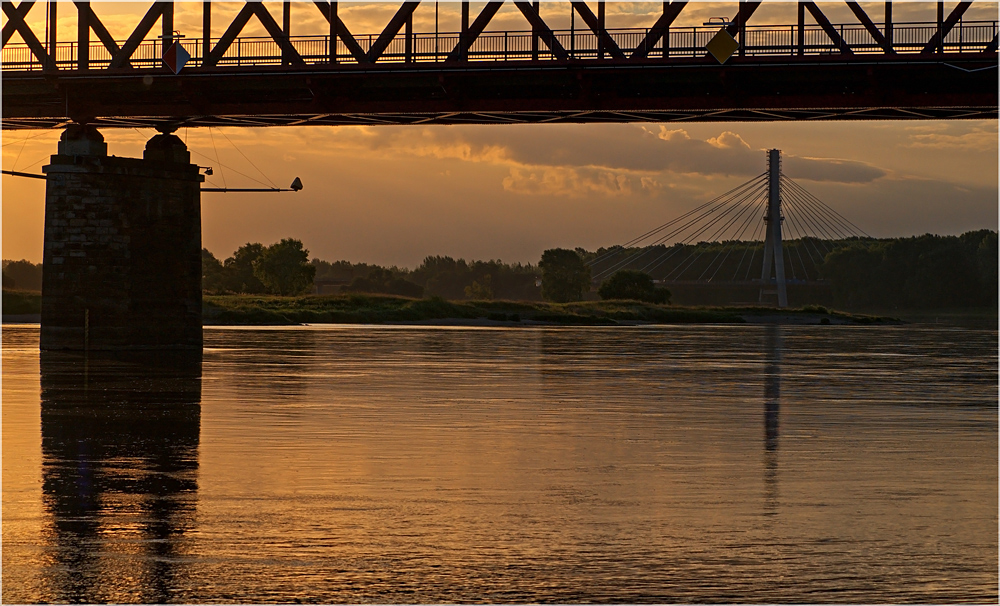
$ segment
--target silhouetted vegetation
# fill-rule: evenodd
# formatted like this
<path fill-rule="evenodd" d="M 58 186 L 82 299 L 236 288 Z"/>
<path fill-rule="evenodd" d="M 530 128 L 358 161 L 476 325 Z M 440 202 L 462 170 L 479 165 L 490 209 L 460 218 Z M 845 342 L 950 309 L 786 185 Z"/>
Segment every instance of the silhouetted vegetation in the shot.
<path fill-rule="evenodd" d="M 650 275 L 636 270 L 622 270 L 617 272 L 610 278 L 602 283 L 597 292 L 603 300 L 635 300 L 661 304 L 669 303 L 671 294 L 668 289 L 656 287 Z"/>
<path fill-rule="evenodd" d="M 997 232 L 987 230 L 966 233 L 958 237 L 927 235 L 916 237 L 855 242 L 832 251 L 826 258 L 822 270 L 824 276 L 830 280 L 836 304 L 852 308 L 907 308 L 911 309 L 989 306 L 997 306 L 998 280 L 998 255 Z"/>
<path fill-rule="evenodd" d="M 427 256 L 418 267 L 409 274 L 409 279 L 415 283 L 423 285 L 427 296 L 435 296 L 449 300 L 472 299 L 488 300 L 492 299 L 537 301 L 541 299 L 539 287 L 535 285 L 539 275 L 539 269 L 529 264 L 507 264 L 497 260 L 467 262 L 463 259 L 456 259 L 446 256 Z"/>
<path fill-rule="evenodd" d="M 343 260 L 332 263 L 321 259 L 314 258 L 310 262 L 316 269 L 315 282 L 323 281 L 348 283 L 358 277 L 367 277 L 373 270 L 382 269 L 388 270 L 395 275 L 405 275 L 408 271 L 394 266 L 390 267 L 383 267 L 376 265 L 364 263 L 353 263 Z"/>
<path fill-rule="evenodd" d="M 366 277 L 356 277 L 342 289 L 346 293 L 362 293 L 395 295 L 414 298 L 422 297 L 424 289 L 419 285 L 402 278 L 389 269 L 378 267 L 373 267 Z"/>
<path fill-rule="evenodd" d="M 311 262 L 317 269 L 316 282 L 337 283 L 342 284 L 342 292 L 364 292 L 376 294 L 393 294 L 405 296 L 418 296 L 439 297 L 449 300 L 474 299 L 540 300 L 540 289 L 536 284 L 539 274 L 538 267 L 522 264 L 506 264 L 500 261 L 467 261 L 445 256 L 429 256 L 415 269 L 411 270 L 394 266 L 388 267 L 344 261 L 330 262 L 314 258 Z"/>
<path fill-rule="evenodd" d="M 34 264 L 29 261 L 23 259 L 18 261 L 6 260 L 2 260 L 3 278 L 3 288 L 11 288 L 32 291 L 41 291 L 42 285 L 42 264 Z"/>
<path fill-rule="evenodd" d="M 226 272 L 223 265 L 207 248 L 203 248 L 201 252 L 202 266 L 202 290 L 207 293 L 218 294 L 226 292 Z"/>
<path fill-rule="evenodd" d="M 997 231 L 980 230 L 957 236 L 927 235 L 907 238 L 826 240 L 808 238 L 785 241 L 783 257 L 786 277 L 800 304 L 815 303 L 850 309 L 931 309 L 997 306 Z M 690 304 L 693 297 L 700 304 L 728 304 L 738 301 L 755 300 L 762 266 L 763 242 L 708 242 L 637 248 L 603 248 L 593 252 L 576 250 L 592 267 L 594 276 L 605 281 L 617 271 L 627 269 L 648 272 L 655 281 L 685 283 L 671 287 L 677 299 Z"/>
<path fill-rule="evenodd" d="M 206 249 L 202 251 L 203 286 L 206 294 L 296 295 L 311 291 L 314 281 L 337 282 L 344 293 L 367 293 L 415 298 L 432 297 L 442 300 L 517 301 L 580 301 L 591 286 L 590 273 L 604 280 L 597 292 L 605 299 L 632 299 L 655 303 L 670 301 L 656 284 L 670 281 L 672 294 L 682 304 L 722 305 L 756 300 L 763 246 L 761 242 L 721 242 L 625 249 L 620 247 L 594 251 L 559 249 L 545 250 L 539 265 L 503 263 L 499 260 L 467 261 L 446 256 L 429 256 L 415 269 L 316 259 L 307 262 L 308 252 L 298 240 L 286 239 L 274 244 L 247 243 L 222 262 Z M 996 307 L 998 287 L 998 232 L 980 229 L 957 236 L 927 235 L 907 238 L 828 240 L 808 238 L 784 242 L 784 261 L 793 305 L 815 304 L 851 309 L 931 309 Z M 41 264 L 4 259 L 3 263 L 4 291 L 41 291 Z M 5 296 L 5 304 L 20 308 L 19 296 Z M 696 299 L 688 290 L 701 288 Z"/>
<path fill-rule="evenodd" d="M 213 294 L 233 293 L 240 294 L 261 294 L 296 295 L 309 291 L 312 287 L 316 268 L 308 262 L 308 250 L 304 249 L 301 241 L 293 239 L 284 239 L 265 248 L 261 243 L 248 243 L 234 252 L 233 256 L 220 263 L 208 249 L 202 249 L 202 274 L 204 291 Z"/>
<path fill-rule="evenodd" d="M 4 288 L 2 292 L 2 312 L 4 316 L 13 315 L 32 315 L 41 313 L 41 294 L 36 291 L 16 290 Z"/>
<path fill-rule="evenodd" d="M 649 273 L 656 281 L 704 281 L 723 282 L 748 281 L 760 278 L 763 261 L 763 241 L 723 241 L 692 244 L 657 245 L 647 247 L 629 248 L 617 247 L 601 248 L 594 252 L 577 249 L 578 253 L 591 265 L 594 278 L 605 279 L 618 270 L 629 269 Z M 786 279 L 792 281 L 806 280 L 814 281 L 820 278 L 820 268 L 826 255 L 834 250 L 858 240 L 824 240 L 809 237 L 783 241 L 783 257 Z"/>
<path fill-rule="evenodd" d="M 312 287 L 316 268 L 308 263 L 308 250 L 304 249 L 302 242 L 294 239 L 282 239 L 281 241 L 266 248 L 253 263 L 253 274 L 263 285 L 268 293 L 282 295 L 295 295 L 309 291 Z"/>
<path fill-rule="evenodd" d="M 539 264 L 542 271 L 542 295 L 544 299 L 560 303 L 581 300 L 585 292 L 590 290 L 591 270 L 576 251 L 565 249 L 549 249 L 544 252 Z"/>

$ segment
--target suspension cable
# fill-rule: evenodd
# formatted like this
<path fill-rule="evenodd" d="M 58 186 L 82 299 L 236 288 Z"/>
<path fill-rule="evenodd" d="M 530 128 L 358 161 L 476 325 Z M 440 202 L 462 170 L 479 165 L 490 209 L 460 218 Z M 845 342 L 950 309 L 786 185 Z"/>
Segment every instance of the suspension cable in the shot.
<path fill-rule="evenodd" d="M 736 269 L 733 275 L 733 280 L 736 280 L 744 258 L 745 258 L 747 253 L 752 251 L 750 260 L 748 262 L 747 274 L 744 279 L 745 280 L 749 279 L 749 272 L 752 267 L 753 259 L 755 258 L 758 240 L 758 236 L 765 223 L 762 218 L 757 224 L 751 237 Z"/>
<path fill-rule="evenodd" d="M 743 235 L 752 223 L 758 212 L 764 205 L 766 199 L 762 198 L 755 207 L 752 207 L 752 211 L 747 217 L 739 234 L 732 240 L 725 257 L 721 261 L 713 274 L 709 278 L 709 282 L 713 281 L 718 273 L 723 267 L 733 250 L 735 250 L 740 243 L 741 245 Z"/>
<path fill-rule="evenodd" d="M 842 221 L 867 238 L 871 238 L 871 236 L 862 229 L 828 205 L 824 203 L 818 198 L 793 180 L 783 175 L 781 176 L 794 187 L 804 193 L 809 198 L 813 200 L 823 208 L 837 217 Z"/>
<path fill-rule="evenodd" d="M 743 206 L 744 207 L 728 224 L 719 230 L 717 234 L 731 225 L 742 219 L 741 228 L 744 228 L 747 223 L 747 219 L 743 219 L 744 215 L 747 215 L 749 220 L 752 219 L 757 200 L 756 199 L 749 204 Z M 696 280 L 701 280 L 709 270 L 727 249 L 731 247 L 731 239 L 729 244 L 725 244 L 722 249 L 717 253 L 715 257 L 705 268 Z M 717 235 L 713 235 L 710 239 L 710 242 L 716 242 L 720 241 Z M 737 234 L 736 238 L 740 237 Z"/>
<path fill-rule="evenodd" d="M 741 184 L 694 209 L 687 212 L 678 217 L 623 244 L 619 248 L 626 248 L 632 246 L 669 227 L 697 212 L 725 198 L 731 194 L 757 181 L 766 177 L 768 173 L 762 173 L 749 181 Z M 594 264 L 600 262 L 602 258 L 611 255 L 611 249 L 609 252 L 591 261 L 589 264 Z M 613 247 L 613 250 L 619 247 Z"/>
<path fill-rule="evenodd" d="M 730 209 L 727 209 L 725 212 L 721 213 L 709 222 L 683 240 L 680 244 L 683 245 L 689 243 L 711 228 L 728 213 Z M 646 265 L 641 271 L 653 271 L 674 254 L 681 249 L 675 246 L 674 250 L 664 257 L 663 255 L 659 258 Z M 742 199 L 737 200 L 734 206 L 738 205 L 749 195 L 755 196 L 768 187 L 766 183 L 762 183 L 752 191 L 744 195 Z"/>
<path fill-rule="evenodd" d="M 723 199 L 734 192 L 738 195 L 750 189 L 758 189 L 767 174 L 762 174 L 749 181 L 681 216 L 639 237 L 632 240 L 624 246 L 613 248 L 590 263 L 592 267 L 598 263 L 610 257 L 626 250 L 626 246 L 631 246 L 674 225 L 698 211 L 703 211 L 679 226 L 660 236 L 637 254 L 627 255 L 621 260 L 596 274 L 597 279 L 609 274 L 630 263 L 636 263 L 643 257 L 654 250 L 656 246 L 685 231 L 732 202 L 732 198 Z"/>

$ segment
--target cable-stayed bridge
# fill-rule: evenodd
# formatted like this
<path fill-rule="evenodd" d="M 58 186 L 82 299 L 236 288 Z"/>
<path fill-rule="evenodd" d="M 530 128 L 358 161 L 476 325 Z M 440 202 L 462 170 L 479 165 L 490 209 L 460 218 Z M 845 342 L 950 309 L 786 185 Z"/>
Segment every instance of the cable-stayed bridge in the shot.
<path fill-rule="evenodd" d="M 870 237 L 861 229 L 781 172 L 780 150 L 768 150 L 768 169 L 763 173 L 709 201 L 621 245 L 602 250 L 589 263 L 593 280 L 598 283 L 623 269 L 640 270 L 664 285 L 759 287 L 759 302 L 775 300 L 780 308 L 788 305 L 787 286 L 792 285 L 822 285 L 819 269 L 833 242 Z"/>
<path fill-rule="evenodd" d="M 201 31 L 175 32 L 175 4 L 155 1 L 137 21 L 128 39 L 114 39 L 90 2 L 46 3 L 3 1 L 3 128 L 57 128 L 75 122 L 101 127 L 155 127 L 166 133 L 182 126 L 225 126 L 407 124 L 865 119 L 997 118 L 997 20 L 965 21 L 971 2 L 937 3 L 937 20 L 915 23 L 894 21 L 891 1 L 875 16 L 855 2 L 847 2 L 855 19 L 835 24 L 824 12 L 826 3 L 798 2 L 796 22 L 770 24 L 759 17 L 760 2 L 737 2 L 715 23 L 679 25 L 687 2 L 665 2 L 644 28 L 610 28 L 604 3 L 487 2 L 476 14 L 462 1 L 459 31 L 415 31 L 414 13 L 437 10 L 432 3 L 403 2 L 380 33 L 352 32 L 337 2 L 283 3 L 281 15 L 273 15 L 262 2 L 247 2 L 231 21 L 220 23 L 211 2 L 203 2 Z M 68 10 L 76 12 L 77 37 L 60 40 L 57 27 L 34 30 L 28 24 L 41 9 L 51 24 Z M 511 31 L 490 28 L 498 13 L 524 26 Z M 265 37 L 243 35 L 249 23 L 262 25 Z M 571 27 L 560 29 L 549 24 L 567 13 Z"/>

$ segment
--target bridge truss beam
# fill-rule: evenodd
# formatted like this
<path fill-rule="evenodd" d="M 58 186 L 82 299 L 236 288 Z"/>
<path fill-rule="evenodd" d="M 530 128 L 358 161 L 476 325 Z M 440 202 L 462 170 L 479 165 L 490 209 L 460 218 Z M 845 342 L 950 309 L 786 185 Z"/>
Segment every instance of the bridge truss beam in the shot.
<path fill-rule="evenodd" d="M 513 2 L 531 29 L 532 51 L 507 49 L 508 32 L 485 32 L 504 2 L 488 2 L 470 26 L 467 3 L 463 3 L 463 29 L 439 50 L 435 32 L 433 52 L 418 51 L 411 21 L 417 2 L 403 2 L 381 33 L 366 38 L 353 35 L 338 15 L 336 2 L 313 3 L 329 24 L 329 35 L 319 35 L 320 52 L 310 51 L 317 37 L 290 37 L 291 12 L 286 5 L 281 26 L 260 2 L 248 2 L 214 43 L 210 36 L 211 4 L 205 2 L 203 37 L 188 66 L 175 76 L 158 59 L 173 35 L 173 4 L 153 2 L 124 43 L 114 41 L 88 2 L 75 2 L 80 26 L 76 52 L 57 40 L 54 27 L 43 44 L 24 21 L 34 2 L 3 3 L 3 128 L 55 128 L 74 120 L 102 127 L 235 125 L 574 122 L 997 118 L 997 24 L 979 26 L 977 42 L 959 34 L 968 2 L 958 3 L 946 19 L 940 7 L 938 22 L 908 33 L 928 36 L 902 44 L 888 4 L 881 29 L 856 2 L 847 2 L 860 24 L 834 26 L 815 2 L 799 2 L 799 25 L 751 31 L 748 24 L 760 2 L 743 2 L 724 29 L 741 42 L 738 53 L 722 65 L 704 51 L 697 27 L 691 29 L 691 42 L 680 48 L 674 22 L 687 3 L 663 3 L 662 15 L 644 33 L 607 30 L 600 2 L 597 16 L 585 2 L 572 2 L 568 9 L 583 19 L 584 29 L 553 31 L 532 2 Z M 257 49 L 248 58 L 238 52 L 243 28 L 256 16 L 268 36 L 245 41 Z M 753 40 L 771 40 L 776 31 L 789 40 L 784 46 Z M 156 22 L 161 21 L 162 35 L 147 41 Z M 22 49 L 8 42 L 17 34 L 25 41 Z M 90 45 L 90 31 L 96 32 L 100 44 Z M 503 39 L 503 51 L 487 50 Z M 817 22 L 806 30 L 806 13 Z"/>
<path fill-rule="evenodd" d="M 492 65 L 477 69 L 439 64 L 429 69 L 344 69 L 334 73 L 304 69 L 214 71 L 210 77 L 193 72 L 176 76 L 150 76 L 142 73 L 65 77 L 55 86 L 42 74 L 4 74 L 3 128 L 55 128 L 73 120 L 101 127 L 218 126 L 474 123 L 739 121 L 899 119 L 996 119 L 997 86 L 995 60 L 969 59 L 942 64 L 932 59 L 894 55 L 863 62 L 825 61 L 821 73 L 810 63 L 734 59 L 723 68 L 695 61 L 667 66 L 635 66 L 619 63 L 615 69 L 569 65 L 538 65 L 509 70 Z"/>
<path fill-rule="evenodd" d="M 173 2 L 154 1 L 129 35 L 129 50 L 118 46 L 89 3 L 76 0 L 80 52 L 68 71 L 89 69 L 90 31 L 94 32 L 111 56 L 110 67 L 122 67 L 128 64 L 137 44 L 144 41 L 157 20 L 162 23 L 164 43 L 169 44 L 173 33 Z M 252 16 L 257 16 L 270 38 L 280 47 L 282 54 L 297 55 L 297 50 L 289 47 L 290 39 L 286 28 L 281 28 L 261 2 L 247 2 L 226 29 L 226 33 L 212 46 L 209 28 L 211 24 L 211 2 L 203 2 L 206 28 L 202 34 L 205 50 L 202 66 L 213 67 L 225 54 Z M 315 0 L 314 4 L 331 26 L 331 37 L 343 42 L 358 63 L 374 63 L 380 59 L 420 3 L 413 1 L 403 2 L 390 21 L 377 36 L 377 42 L 366 52 L 337 14 L 338 3 Z M 663 2 L 662 14 L 638 46 L 625 53 L 586 2 L 572 1 L 570 10 L 579 14 L 610 59 L 643 59 L 688 3 L 683 1 Z M 58 42 L 55 29 L 44 47 L 24 20 L 36 1 L 24 1 L 18 4 L 5 2 L 3 12 L 7 18 L 0 47 L 6 47 L 15 32 L 19 34 L 36 60 L 44 66 Z M 470 60 L 467 52 L 505 2 L 489 1 L 470 30 L 464 31 L 454 48 L 444 53 L 454 60 Z M 919 52 L 943 52 L 945 39 L 973 3 L 958 2 L 945 20 L 943 16 L 944 2 L 938 2 L 938 26 Z M 561 60 L 565 50 L 554 36 L 554 32 L 531 3 L 515 1 L 515 5 L 532 28 L 533 34 L 554 45 L 549 49 Z M 855 49 L 830 21 L 815 2 L 799 2 L 800 14 L 806 9 L 833 43 L 834 49 L 841 54 L 853 54 Z M 761 2 L 741 2 L 734 17 L 724 23 L 727 32 L 741 41 L 741 52 L 747 47 L 746 26 Z M 892 36 L 883 33 L 857 2 L 847 1 L 849 8 L 886 54 L 895 53 Z M 886 2 L 885 30 L 891 32 L 891 2 Z M 290 19 L 290 12 L 286 6 L 284 16 L 286 24 Z M 598 2 L 599 13 L 603 14 L 604 2 Z M 58 65 L 51 65 L 47 69 L 61 71 Z M 462 2 L 463 12 L 467 12 L 469 3 Z M 800 29 L 805 25 L 800 16 Z"/>

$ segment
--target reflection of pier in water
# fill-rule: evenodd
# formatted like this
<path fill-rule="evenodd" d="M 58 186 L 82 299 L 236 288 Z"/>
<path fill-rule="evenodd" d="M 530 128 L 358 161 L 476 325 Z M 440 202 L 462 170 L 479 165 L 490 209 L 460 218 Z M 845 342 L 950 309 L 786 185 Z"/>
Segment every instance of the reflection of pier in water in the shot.
<path fill-rule="evenodd" d="M 779 429 L 782 337 L 781 325 L 774 324 L 766 326 L 765 341 L 764 396 L 764 462 L 765 502 L 768 513 L 774 513 L 777 506 L 777 464 Z"/>
<path fill-rule="evenodd" d="M 176 539 L 193 526 L 197 481 L 201 387 L 201 358 L 199 354 L 130 354 L 118 357 L 41 352 L 41 419 L 44 504 L 51 521 L 52 582 L 56 602 L 176 602 L 172 594 L 182 542 Z"/>

